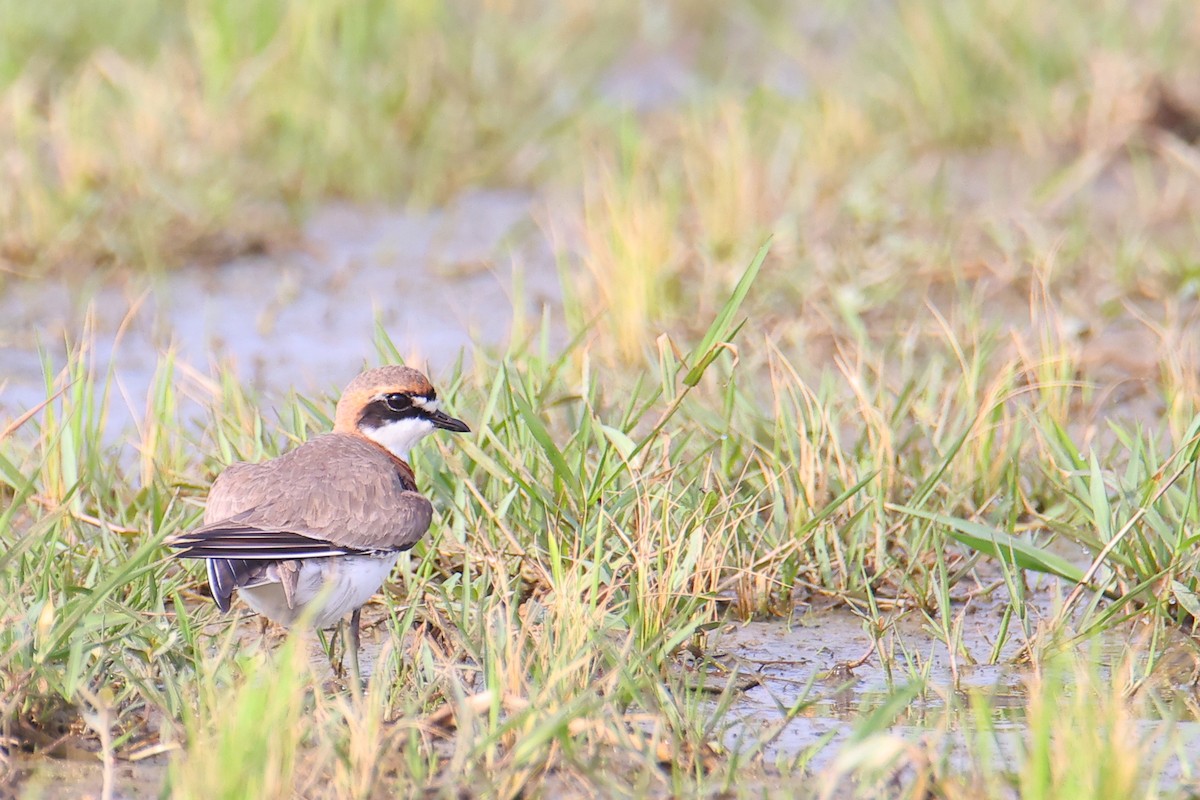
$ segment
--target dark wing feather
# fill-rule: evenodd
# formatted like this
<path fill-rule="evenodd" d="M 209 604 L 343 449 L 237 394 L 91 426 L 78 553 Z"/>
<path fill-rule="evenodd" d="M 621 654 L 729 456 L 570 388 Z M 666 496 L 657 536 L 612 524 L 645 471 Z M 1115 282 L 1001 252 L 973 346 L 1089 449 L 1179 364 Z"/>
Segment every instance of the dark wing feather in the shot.
<path fill-rule="evenodd" d="M 238 559 L 208 559 L 207 564 L 207 569 L 211 591 L 217 606 L 223 612 L 227 612 L 231 605 L 232 594 L 235 589 L 248 583 L 252 572 L 259 570 L 262 566 L 261 562 L 255 562 Z"/>
<path fill-rule="evenodd" d="M 245 560 L 268 560 L 272 561 L 301 558 L 311 558 L 364 553 L 362 549 L 340 547 L 325 541 L 283 530 L 268 530 L 236 524 L 236 518 L 226 523 L 220 523 L 194 530 L 176 537 L 171 544 L 178 549 L 177 556 L 184 558 L 226 558 L 232 555 Z"/>

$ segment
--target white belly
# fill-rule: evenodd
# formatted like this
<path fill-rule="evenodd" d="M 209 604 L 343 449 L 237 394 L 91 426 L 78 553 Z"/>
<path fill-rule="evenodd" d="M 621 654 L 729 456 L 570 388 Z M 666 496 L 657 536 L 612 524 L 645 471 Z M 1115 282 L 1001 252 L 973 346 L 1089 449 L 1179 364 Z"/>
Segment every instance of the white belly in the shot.
<path fill-rule="evenodd" d="M 253 610 L 285 626 L 291 626 L 304 615 L 315 602 L 317 608 L 307 622 L 314 628 L 327 628 L 333 626 L 351 612 L 361 607 L 377 592 L 390 573 L 398 557 L 397 553 L 379 555 L 362 555 L 301 559 L 293 607 L 289 606 L 274 568 L 268 570 L 268 582 L 239 589 L 242 598 Z"/>

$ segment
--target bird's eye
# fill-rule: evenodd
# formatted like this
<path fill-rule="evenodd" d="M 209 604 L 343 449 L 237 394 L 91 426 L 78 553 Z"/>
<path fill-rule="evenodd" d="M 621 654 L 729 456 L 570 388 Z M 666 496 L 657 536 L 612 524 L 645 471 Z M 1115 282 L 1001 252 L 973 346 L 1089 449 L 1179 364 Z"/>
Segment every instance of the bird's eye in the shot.
<path fill-rule="evenodd" d="M 408 409 L 412 406 L 412 401 L 410 396 L 400 393 L 393 393 L 385 396 L 385 400 L 390 410 L 397 412 L 401 412 Z"/>

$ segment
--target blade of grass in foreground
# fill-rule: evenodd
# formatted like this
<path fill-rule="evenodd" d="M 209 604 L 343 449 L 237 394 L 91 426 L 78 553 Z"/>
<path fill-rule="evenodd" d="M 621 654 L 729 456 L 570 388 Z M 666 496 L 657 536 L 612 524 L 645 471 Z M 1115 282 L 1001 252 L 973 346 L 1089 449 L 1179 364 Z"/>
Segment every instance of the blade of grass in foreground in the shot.
<path fill-rule="evenodd" d="M 552 465 L 556 479 L 566 488 L 573 497 L 578 497 L 582 491 L 582 487 L 579 475 L 569 466 L 562 452 L 554 442 L 552 436 L 527 401 L 518 395 L 514 395 L 513 400 L 529 432 L 541 448 Z"/>
<path fill-rule="evenodd" d="M 742 327 L 744 321 L 731 328 L 731 322 L 747 295 L 763 264 L 771 244 L 769 239 L 759 250 L 701 340 L 699 344 L 689 355 L 689 361 L 699 355 L 699 359 L 684 377 L 683 382 L 688 391 L 698 384 L 706 370 Z M 686 390 L 677 396 L 652 429 L 637 445 L 627 458 L 633 459 L 654 440 L 679 407 L 688 392 Z"/>
<path fill-rule="evenodd" d="M 703 374 L 718 355 L 724 344 L 733 338 L 744 323 L 740 323 L 735 327 L 731 327 L 732 320 L 741 306 L 755 280 L 770 249 L 771 243 L 769 239 L 760 248 L 751 263 L 743 274 L 729 297 L 689 359 L 700 357 L 682 380 L 688 388 L 697 385 Z"/>
<path fill-rule="evenodd" d="M 1001 560 L 1013 568 L 1027 569 L 1056 576 L 1079 583 L 1084 577 L 1083 570 L 1060 556 L 991 527 L 959 518 L 928 512 L 910 507 L 888 504 L 887 509 L 928 520 L 946 527 L 948 535 L 968 547 Z"/>

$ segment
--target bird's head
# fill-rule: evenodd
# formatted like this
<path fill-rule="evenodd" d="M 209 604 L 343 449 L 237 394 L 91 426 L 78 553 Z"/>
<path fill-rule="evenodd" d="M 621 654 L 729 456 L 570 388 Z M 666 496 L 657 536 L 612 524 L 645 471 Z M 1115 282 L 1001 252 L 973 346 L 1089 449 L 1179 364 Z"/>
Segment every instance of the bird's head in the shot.
<path fill-rule="evenodd" d="M 334 431 L 364 436 L 403 460 L 407 460 L 408 453 L 417 442 L 438 429 L 454 432 L 470 432 L 466 424 L 442 411 L 436 392 L 424 374 L 410 367 L 393 365 L 372 369 L 360 374 L 346 387 L 337 406 Z"/>

